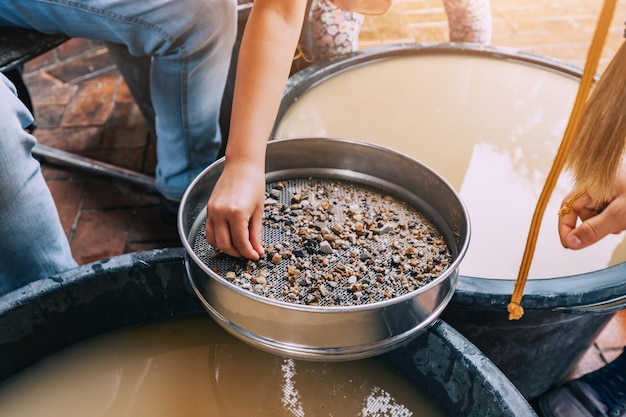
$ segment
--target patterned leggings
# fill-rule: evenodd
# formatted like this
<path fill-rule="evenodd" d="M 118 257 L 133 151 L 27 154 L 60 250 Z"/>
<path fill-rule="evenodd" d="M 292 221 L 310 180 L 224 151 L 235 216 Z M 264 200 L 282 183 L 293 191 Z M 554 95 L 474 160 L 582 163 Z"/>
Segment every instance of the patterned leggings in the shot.
<path fill-rule="evenodd" d="M 307 20 L 309 33 L 308 48 L 313 62 L 352 52 L 358 49 L 359 32 L 364 19 L 362 14 L 344 11 L 336 6 L 328 0 L 312 0 Z M 449 28 L 449 37 L 451 42 L 470 42 L 486 44 L 491 43 L 491 13 L 490 0 L 442 0 L 448 18 Z"/>

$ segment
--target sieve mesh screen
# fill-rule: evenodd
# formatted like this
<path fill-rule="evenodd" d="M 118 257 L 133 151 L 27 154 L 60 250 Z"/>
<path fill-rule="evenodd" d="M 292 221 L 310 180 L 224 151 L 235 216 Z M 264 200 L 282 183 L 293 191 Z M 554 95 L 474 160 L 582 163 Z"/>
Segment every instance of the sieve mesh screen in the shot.
<path fill-rule="evenodd" d="M 191 234 L 193 251 L 205 265 L 223 279 L 243 289 L 268 298 L 291 303 L 325 306 L 346 306 L 375 303 L 409 293 L 432 281 L 446 270 L 453 260 L 441 232 L 418 210 L 400 199 L 374 187 L 345 180 L 321 178 L 297 178 L 267 183 L 262 235 L 266 254 L 257 262 L 231 257 L 220 252 L 207 243 L 204 234 L 206 218 L 195 223 L 200 226 Z"/>

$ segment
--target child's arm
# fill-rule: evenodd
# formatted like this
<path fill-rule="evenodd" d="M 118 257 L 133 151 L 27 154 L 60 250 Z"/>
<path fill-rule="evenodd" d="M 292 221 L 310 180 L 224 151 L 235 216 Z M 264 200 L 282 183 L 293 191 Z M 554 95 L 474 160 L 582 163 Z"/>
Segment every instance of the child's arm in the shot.
<path fill-rule="evenodd" d="M 213 191 L 207 206 L 207 219 L 206 236 L 209 243 L 229 255 L 257 260 L 263 253 L 261 236 L 265 180 L 265 160 L 266 144 L 272 130 L 300 35 L 306 7 L 306 0 L 255 0 L 246 27 L 241 45 L 236 77 L 229 135 L 224 170 Z"/>

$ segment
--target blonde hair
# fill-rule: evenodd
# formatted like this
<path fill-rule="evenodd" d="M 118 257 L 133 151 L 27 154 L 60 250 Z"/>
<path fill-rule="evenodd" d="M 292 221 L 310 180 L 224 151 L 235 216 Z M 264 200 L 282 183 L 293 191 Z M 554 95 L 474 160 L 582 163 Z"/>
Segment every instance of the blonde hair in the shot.
<path fill-rule="evenodd" d="M 579 129 L 567 154 L 566 167 L 572 174 L 577 188 L 587 189 L 591 196 L 598 201 L 609 201 L 617 195 L 617 181 L 626 144 L 626 41 L 621 46 L 600 78 L 588 100 L 580 121 Z"/>

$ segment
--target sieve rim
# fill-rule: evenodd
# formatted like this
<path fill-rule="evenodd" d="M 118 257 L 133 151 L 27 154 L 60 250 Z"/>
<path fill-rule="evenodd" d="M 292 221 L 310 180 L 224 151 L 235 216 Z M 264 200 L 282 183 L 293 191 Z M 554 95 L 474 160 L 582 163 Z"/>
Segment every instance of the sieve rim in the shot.
<path fill-rule="evenodd" d="M 302 168 L 329 169 L 349 175 L 348 181 L 355 181 L 354 176 L 365 174 L 395 184 L 418 198 L 422 204 L 412 206 L 432 222 L 452 252 L 446 269 L 428 283 L 413 290 L 382 301 L 350 305 L 313 305 L 292 303 L 267 297 L 267 293 L 256 294 L 241 288 L 208 270 L 194 251 L 192 245 L 195 229 L 190 229 L 201 213 L 206 211 L 206 204 L 223 168 L 224 159 L 217 161 L 204 170 L 192 183 L 183 196 L 178 216 L 179 233 L 186 255 L 187 278 L 202 303 L 207 303 L 227 320 L 218 322 L 230 333 L 253 346 L 278 354 L 309 360 L 343 360 L 369 357 L 391 349 L 419 334 L 420 330 L 434 322 L 452 299 L 459 277 L 459 265 L 468 249 L 471 227 L 467 209 L 459 195 L 447 181 L 428 166 L 400 152 L 357 140 L 314 137 L 273 140 L 267 144 L 265 164 L 266 179 L 269 173 L 288 172 Z M 407 203 L 407 197 L 392 193 Z M 212 318 L 216 319 L 205 304 L 205 309 Z"/>

